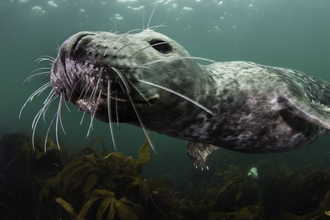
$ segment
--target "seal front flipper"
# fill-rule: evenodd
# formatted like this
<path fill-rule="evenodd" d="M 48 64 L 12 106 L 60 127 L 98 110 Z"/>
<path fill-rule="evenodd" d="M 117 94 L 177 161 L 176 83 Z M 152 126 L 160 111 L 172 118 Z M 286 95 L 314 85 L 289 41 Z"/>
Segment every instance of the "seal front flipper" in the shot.
<path fill-rule="evenodd" d="M 210 154 L 215 150 L 219 148 L 219 147 L 209 144 L 202 143 L 198 142 L 189 141 L 187 147 L 186 151 L 187 153 L 191 159 L 194 165 L 201 167 L 202 169 L 204 168 L 208 169 L 207 163 L 207 159 Z"/>
<path fill-rule="evenodd" d="M 320 103 L 306 101 L 294 99 L 287 99 L 287 106 L 288 104 L 287 110 L 293 114 L 303 119 L 320 127 L 330 130 L 330 107 L 327 106 Z"/>

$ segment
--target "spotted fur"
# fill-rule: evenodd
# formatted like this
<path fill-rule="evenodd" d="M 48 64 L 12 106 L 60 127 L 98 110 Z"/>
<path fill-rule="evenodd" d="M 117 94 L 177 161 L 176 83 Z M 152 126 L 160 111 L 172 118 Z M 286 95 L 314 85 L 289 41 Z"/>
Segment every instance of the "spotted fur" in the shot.
<path fill-rule="evenodd" d="M 151 30 L 146 30 L 136 34 L 125 34 L 119 35 L 106 32 L 83 32 L 75 34 L 63 43 L 53 64 L 50 76 L 51 84 L 55 93 L 101 121 L 122 122 L 144 127 L 150 130 L 173 137 L 190 141 L 187 151 L 194 163 L 203 167 L 207 167 L 207 156 L 216 148 L 215 146 L 246 153 L 267 153 L 293 150 L 307 145 L 323 136 L 330 127 L 329 107 L 330 101 L 330 84 L 295 70 L 266 66 L 250 62 L 218 62 L 207 65 L 199 65 L 181 45 L 166 36 Z M 183 96 L 180 96 L 169 91 L 175 91 Z"/>

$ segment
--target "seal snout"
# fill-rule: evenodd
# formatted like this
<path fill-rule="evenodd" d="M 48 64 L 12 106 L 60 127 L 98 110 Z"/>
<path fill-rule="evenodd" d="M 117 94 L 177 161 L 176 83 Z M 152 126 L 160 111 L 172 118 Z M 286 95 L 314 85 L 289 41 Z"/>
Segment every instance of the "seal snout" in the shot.
<path fill-rule="evenodd" d="M 139 76 L 144 71 L 149 71 L 147 67 L 141 68 L 138 63 L 145 62 L 138 60 L 136 54 L 141 54 L 141 49 L 132 47 L 132 44 L 137 45 L 129 39 L 111 33 L 97 32 L 80 32 L 67 39 L 60 47 L 57 58 L 53 64 L 51 72 L 51 81 L 54 91 L 59 95 L 63 96 L 64 99 L 76 104 L 79 108 L 84 109 L 87 105 L 90 110 L 92 105 L 98 105 L 98 103 L 106 103 L 108 98 L 114 100 L 121 102 L 129 102 L 133 101 L 140 106 L 146 104 L 150 105 L 154 103 L 158 100 L 159 96 L 154 89 L 146 88 L 138 82 Z M 160 52 L 165 54 L 172 50 L 171 46 L 165 42 L 158 39 L 150 42 L 155 49 Z M 129 58 L 134 57 L 134 59 Z"/>

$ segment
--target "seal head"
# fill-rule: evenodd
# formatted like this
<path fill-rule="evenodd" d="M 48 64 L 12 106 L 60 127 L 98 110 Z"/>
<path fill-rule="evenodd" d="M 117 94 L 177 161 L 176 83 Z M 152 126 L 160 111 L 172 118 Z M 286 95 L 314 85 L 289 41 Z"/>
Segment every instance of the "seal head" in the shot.
<path fill-rule="evenodd" d="M 63 99 L 72 103 L 82 110 L 105 122 L 109 122 L 108 105 L 108 99 L 111 103 L 113 117 L 111 121 L 119 120 L 131 124 L 140 125 L 133 107 L 131 100 L 133 101 L 147 128 L 151 130 L 156 130 L 161 133 L 177 133 L 177 127 L 183 118 L 194 118 L 201 110 L 195 111 L 191 102 L 185 101 L 162 89 L 148 85 L 144 81 L 153 82 L 158 85 L 162 85 L 185 96 L 194 98 L 196 102 L 206 103 L 208 100 L 202 100 L 204 95 L 197 96 L 198 93 L 206 93 L 202 83 L 209 80 L 207 74 L 202 75 L 203 68 L 191 59 L 180 59 L 189 56 L 188 52 L 176 42 L 165 36 L 149 30 L 135 35 L 118 35 L 106 32 L 81 32 L 71 37 L 64 42 L 60 49 L 51 71 L 51 83 L 55 92 L 63 97 Z M 187 116 L 186 112 L 190 112 L 192 116 Z M 160 115 L 163 120 L 158 120 Z M 186 127 L 191 126 L 186 123 Z"/>
<path fill-rule="evenodd" d="M 330 84 L 295 70 L 266 66 L 250 62 L 219 62 L 208 65 L 199 65 L 181 45 L 164 35 L 150 30 L 146 30 L 140 33 L 119 35 L 106 32 L 80 32 L 67 39 L 60 48 L 51 70 L 50 79 L 53 90 L 64 100 L 72 103 L 85 112 L 104 122 L 122 122 L 144 127 L 150 130 L 173 137 L 189 141 L 187 151 L 195 164 L 203 167 L 207 167 L 207 157 L 212 151 L 221 147 L 236 151 L 250 153 L 267 153 L 289 151 L 305 146 L 323 136 L 330 127 Z"/>

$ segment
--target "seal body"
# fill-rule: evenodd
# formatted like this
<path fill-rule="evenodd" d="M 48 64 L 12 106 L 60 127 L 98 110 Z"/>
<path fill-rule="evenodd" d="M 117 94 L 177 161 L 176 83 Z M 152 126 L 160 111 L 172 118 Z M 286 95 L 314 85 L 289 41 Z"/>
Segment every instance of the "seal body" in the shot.
<path fill-rule="evenodd" d="M 119 35 L 106 32 L 80 32 L 67 39 L 60 48 L 51 70 L 50 79 L 53 89 L 64 100 L 70 102 L 99 120 L 106 122 L 121 122 L 143 127 L 162 134 L 189 141 L 187 152 L 195 164 L 203 167 L 207 166 L 207 157 L 211 152 L 219 147 L 246 153 L 267 153 L 289 151 L 305 146 L 323 136 L 330 127 L 330 84 L 295 70 L 266 66 L 250 62 L 219 62 L 208 65 L 199 65 L 181 45 L 166 36 L 151 30 L 146 30 L 140 33 Z"/>

